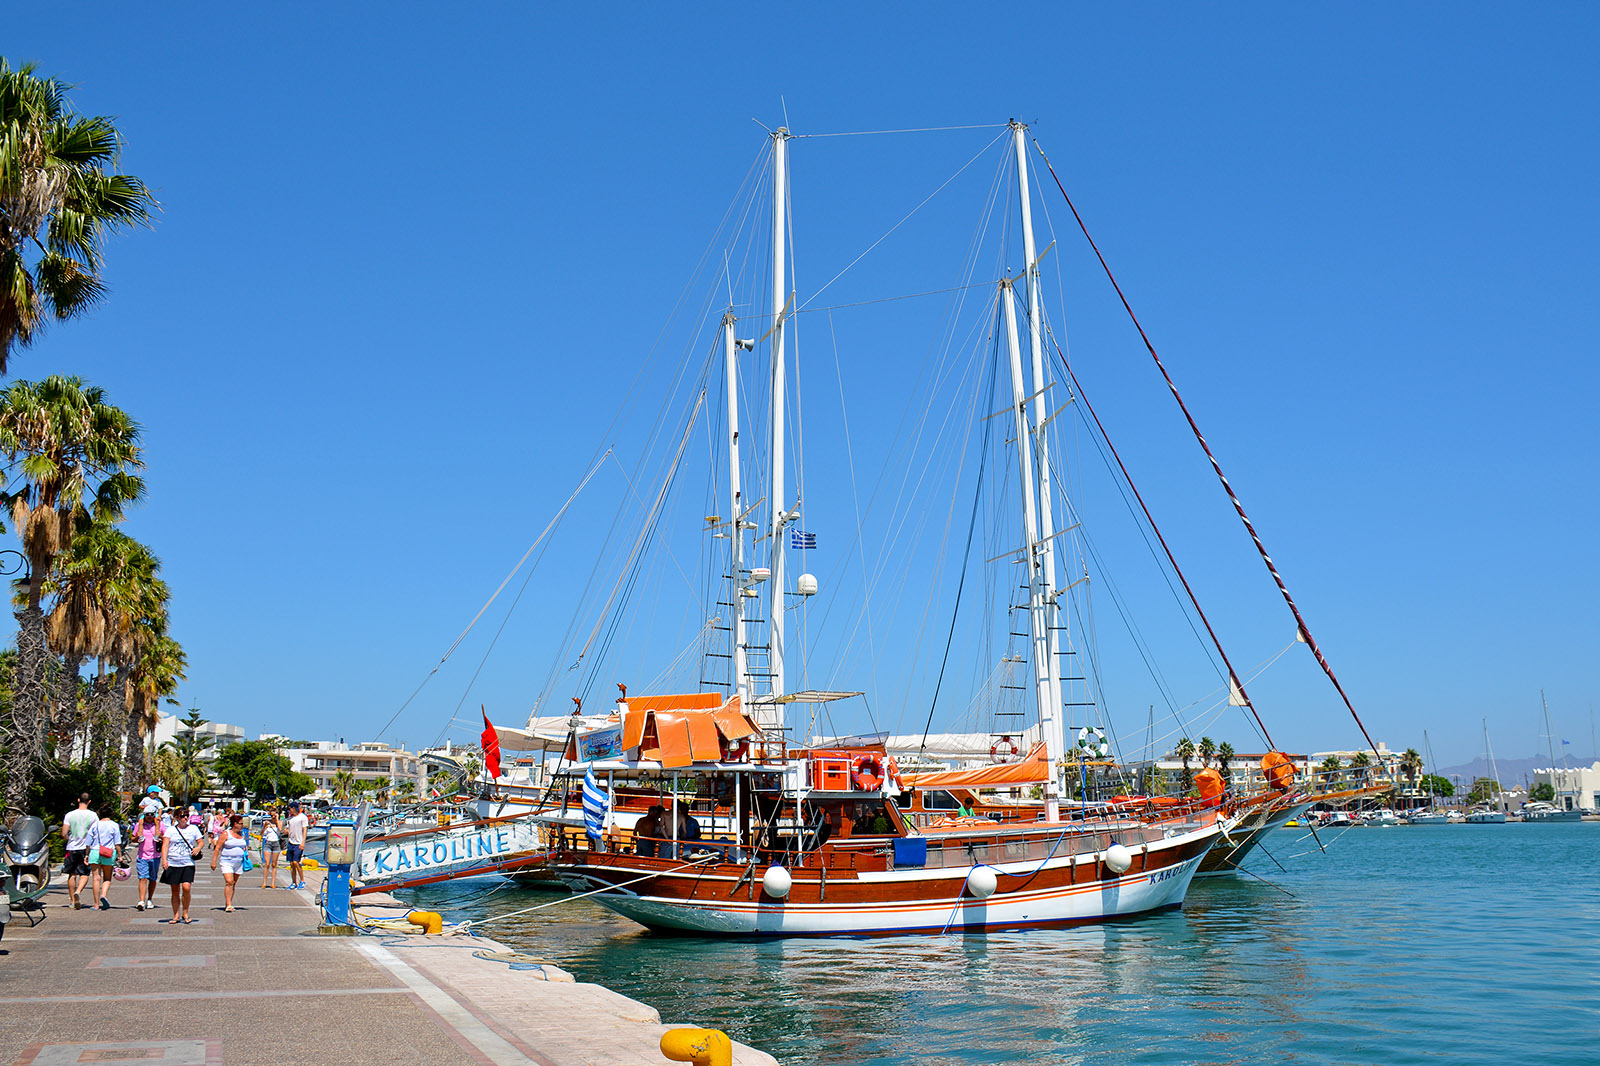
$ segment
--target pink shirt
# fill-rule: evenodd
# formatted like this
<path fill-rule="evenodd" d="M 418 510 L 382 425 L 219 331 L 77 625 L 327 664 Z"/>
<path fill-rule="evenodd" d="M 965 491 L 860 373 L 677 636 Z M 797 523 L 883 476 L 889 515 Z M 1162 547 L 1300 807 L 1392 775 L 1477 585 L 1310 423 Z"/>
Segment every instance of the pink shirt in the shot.
<path fill-rule="evenodd" d="M 159 823 L 153 824 L 146 824 L 142 820 L 134 826 L 133 837 L 139 842 L 137 857 L 143 860 L 155 859 L 159 854 L 162 835 L 162 827 Z"/>

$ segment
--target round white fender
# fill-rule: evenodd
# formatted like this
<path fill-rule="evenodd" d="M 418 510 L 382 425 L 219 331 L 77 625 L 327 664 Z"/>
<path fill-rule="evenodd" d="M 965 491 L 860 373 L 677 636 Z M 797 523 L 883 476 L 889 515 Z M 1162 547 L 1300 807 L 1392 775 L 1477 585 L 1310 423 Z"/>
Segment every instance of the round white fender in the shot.
<path fill-rule="evenodd" d="M 985 899 L 993 895 L 997 889 L 998 885 L 996 872 L 989 866 L 980 866 L 973 869 L 969 874 L 966 880 L 966 889 L 974 898 Z"/>
<path fill-rule="evenodd" d="M 1113 844 L 1104 852 L 1104 861 L 1107 868 L 1115 874 L 1124 874 L 1130 867 L 1133 860 L 1133 852 L 1122 844 Z"/>
<path fill-rule="evenodd" d="M 775 864 L 767 869 L 762 878 L 762 889 L 768 895 L 778 899 L 786 898 L 792 887 L 792 876 L 786 868 Z"/>

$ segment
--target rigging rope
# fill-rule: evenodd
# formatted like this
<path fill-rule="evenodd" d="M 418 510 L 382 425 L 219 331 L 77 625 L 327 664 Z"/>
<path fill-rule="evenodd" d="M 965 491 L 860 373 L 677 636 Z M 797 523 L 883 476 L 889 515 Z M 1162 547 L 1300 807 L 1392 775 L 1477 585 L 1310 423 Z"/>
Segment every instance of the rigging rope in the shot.
<path fill-rule="evenodd" d="M 1226 667 L 1230 680 L 1253 717 L 1270 747 L 1276 746 L 1247 693 L 1218 637 L 1137 487 L 1072 369 L 1052 336 L 1051 340 L 1061 365 L 1067 373 L 1110 452 L 1157 538 Z"/>
<path fill-rule="evenodd" d="M 1080 215 L 1036 138 L 1033 142 L 1073 215 L 1124 307 L 1208 459 L 1297 623 L 1298 629 L 1322 669 L 1334 686 L 1371 748 L 1376 753 L 1377 747 L 1312 635 L 1299 609 L 1252 523 L 1166 369 Z"/>

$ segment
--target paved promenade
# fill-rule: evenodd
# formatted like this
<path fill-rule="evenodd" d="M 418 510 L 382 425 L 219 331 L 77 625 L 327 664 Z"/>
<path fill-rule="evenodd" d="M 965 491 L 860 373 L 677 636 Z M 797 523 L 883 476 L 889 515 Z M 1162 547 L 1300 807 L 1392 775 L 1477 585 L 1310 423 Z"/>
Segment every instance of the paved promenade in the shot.
<path fill-rule="evenodd" d="M 311 892 L 260 888 L 259 874 L 242 876 L 234 914 L 222 912 L 222 877 L 203 865 L 196 882 L 191 925 L 170 925 L 170 891 L 158 885 L 158 910 L 137 911 L 132 881 L 112 886 L 113 909 L 72 911 L 63 883 L 51 885 L 45 919 L 35 928 L 17 911 L 0 946 L 0 1066 L 138 1063 L 145 1066 L 608 1066 L 666 1063 L 657 1046 L 666 1028 L 653 1009 L 597 985 L 576 983 L 554 968 L 527 967 L 522 959 L 483 958 L 506 950 L 491 940 L 458 936 L 370 935 L 350 938 L 317 936 L 318 915 Z M 776 1065 L 769 1055 L 736 1045 L 735 1061 L 746 1066 Z"/>

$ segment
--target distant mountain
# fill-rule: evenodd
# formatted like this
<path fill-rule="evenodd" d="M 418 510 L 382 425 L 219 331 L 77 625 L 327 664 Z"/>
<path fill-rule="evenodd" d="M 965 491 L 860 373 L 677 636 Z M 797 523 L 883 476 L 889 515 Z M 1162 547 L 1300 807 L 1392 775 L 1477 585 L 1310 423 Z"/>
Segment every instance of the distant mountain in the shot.
<path fill-rule="evenodd" d="M 1547 768 L 1550 764 L 1549 753 L 1543 753 L 1524 758 L 1507 758 L 1497 756 L 1495 761 L 1501 784 L 1507 788 L 1523 786 L 1525 780 L 1531 782 L 1534 768 Z M 1464 786 L 1476 778 L 1491 776 L 1487 758 L 1480 756 L 1469 763 L 1441 768 L 1434 772 L 1450 780 L 1459 775 Z M 1558 753 L 1557 766 L 1589 767 L 1598 759 L 1595 755 L 1568 755 L 1565 759 Z"/>

